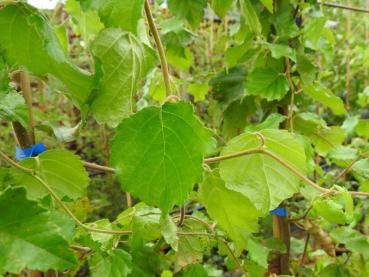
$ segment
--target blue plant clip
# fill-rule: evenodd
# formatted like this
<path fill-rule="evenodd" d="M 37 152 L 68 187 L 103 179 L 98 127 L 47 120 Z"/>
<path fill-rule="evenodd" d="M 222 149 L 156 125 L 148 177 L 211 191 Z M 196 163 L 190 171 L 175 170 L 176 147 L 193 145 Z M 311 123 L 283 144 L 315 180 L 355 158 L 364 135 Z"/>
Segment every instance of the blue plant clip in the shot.
<path fill-rule="evenodd" d="M 31 147 L 27 148 L 16 147 L 16 160 L 22 160 L 29 157 L 34 157 L 46 151 L 47 149 L 43 143 L 39 143 L 39 144 L 32 145 Z"/>
<path fill-rule="evenodd" d="M 282 207 L 277 207 L 279 208 L 276 208 L 270 211 L 271 214 L 276 215 L 281 217 L 285 217 L 287 216 L 287 212 L 286 208 Z"/>

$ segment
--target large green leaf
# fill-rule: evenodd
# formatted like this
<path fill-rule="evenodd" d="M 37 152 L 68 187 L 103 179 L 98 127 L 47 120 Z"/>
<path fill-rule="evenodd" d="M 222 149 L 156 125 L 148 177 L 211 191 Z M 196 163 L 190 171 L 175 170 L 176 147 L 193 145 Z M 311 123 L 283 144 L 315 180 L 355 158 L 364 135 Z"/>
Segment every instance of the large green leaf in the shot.
<path fill-rule="evenodd" d="M 300 179 L 285 167 L 270 157 L 263 154 L 253 154 L 237 158 L 220 162 L 220 174 L 226 184 L 227 188 L 241 193 L 251 200 L 255 207 L 265 212 L 275 208 L 285 199 L 291 196 L 299 190 Z M 304 147 L 300 140 L 292 134 L 282 130 L 268 129 L 259 132 L 264 136 L 266 147 L 278 157 L 287 163 L 292 166 L 302 174 L 305 174 L 306 168 L 306 160 Z M 256 147 L 260 145 L 260 141 L 254 133 L 244 133 L 232 139 L 220 154 L 225 155 L 241 151 Z"/>
<path fill-rule="evenodd" d="M 252 31 L 256 33 L 261 33 L 262 28 L 260 22 L 253 5 L 250 0 L 242 0 L 240 1 L 241 9 L 241 13 L 245 21 L 245 22 Z"/>
<path fill-rule="evenodd" d="M 261 97 L 270 101 L 273 100 L 279 100 L 283 98 L 287 93 L 289 88 L 287 79 L 284 74 L 277 71 L 272 68 L 257 68 L 248 75 L 246 84 L 247 94 L 250 95 L 256 95 Z"/>
<path fill-rule="evenodd" d="M 204 15 L 204 9 L 206 8 L 207 2 L 206 0 L 168 0 L 168 3 L 170 11 L 177 16 L 181 18 L 185 18 L 193 29 L 196 29 L 199 25 Z"/>
<path fill-rule="evenodd" d="M 45 152 L 37 157 L 25 159 L 20 162 L 22 166 L 36 170 L 43 180 L 57 193 L 60 198 L 67 197 L 74 199 L 82 197 L 86 195 L 86 188 L 88 184 L 88 175 L 81 161 L 78 157 L 67 151 L 63 150 L 50 150 Z M 17 185 L 24 186 L 27 190 L 29 197 L 34 198 L 40 198 L 48 194 L 48 191 L 32 176 L 17 169 L 13 169 L 12 173 Z"/>
<path fill-rule="evenodd" d="M 118 132 L 112 143 L 112 153 L 111 160 L 112 164 L 117 170 L 118 177 L 121 183 L 123 190 L 128 191 L 148 204 L 159 206 L 165 214 L 175 205 L 183 205 L 194 184 L 201 181 L 203 172 L 202 161 L 206 151 L 213 142 L 211 131 L 205 128 L 194 114 L 193 107 L 189 104 L 181 102 L 175 104 L 167 103 L 160 107 L 150 107 L 142 110 L 133 116 L 124 120 L 118 128 Z"/>
<path fill-rule="evenodd" d="M 82 107 L 86 102 L 93 87 L 92 77 L 88 74 L 82 71 L 70 62 L 56 36 L 52 27 L 45 17 L 29 5 L 21 3 L 12 3 L 0 9 L 0 52 L 2 52 L 9 63 L 20 66 L 24 66 L 34 74 L 39 76 L 43 76 L 47 74 L 52 74 L 64 83 L 67 89 L 67 95 Z"/>
<path fill-rule="evenodd" d="M 258 228 L 258 219 L 261 215 L 261 212 L 257 210 L 251 201 L 241 193 L 226 188 L 223 180 L 219 176 L 218 171 L 208 175 L 200 187 L 200 193 L 201 201 L 205 206 L 207 211 L 212 219 L 214 219 L 235 243 L 238 254 L 245 248 L 248 240 L 248 236 L 253 232 L 256 232 Z"/>
<path fill-rule="evenodd" d="M 24 269 L 46 271 L 50 269 L 54 269 L 60 271 L 71 268 L 77 265 L 76 259 L 70 250 L 67 242 L 60 233 L 60 229 L 58 225 L 52 222 L 52 214 L 46 211 L 35 202 L 27 200 L 26 196 L 26 192 L 23 188 L 7 189 L 0 197 L 0 273 L 19 273 Z"/>
<path fill-rule="evenodd" d="M 129 276 L 132 270 L 132 258 L 130 254 L 125 251 L 121 249 L 115 249 L 109 253 L 105 256 L 98 253 L 92 257 L 89 263 L 92 277 L 125 277 Z"/>
<path fill-rule="evenodd" d="M 122 119 L 128 116 L 134 109 L 133 97 L 137 90 L 141 80 L 153 65 L 152 54 L 150 49 L 138 40 L 135 36 L 128 32 L 113 28 L 108 28 L 101 32 L 93 43 L 92 48 L 92 52 L 102 65 L 103 76 L 100 82 L 100 87 L 92 103 L 91 109 L 96 119 L 100 123 L 105 123 L 114 127 L 118 125 Z"/>
<path fill-rule="evenodd" d="M 334 114 L 341 115 L 346 113 L 346 112 L 343 101 L 337 96 L 333 94 L 333 92 L 326 88 L 318 85 L 311 85 L 303 88 L 306 93 L 314 100 L 331 109 Z"/>

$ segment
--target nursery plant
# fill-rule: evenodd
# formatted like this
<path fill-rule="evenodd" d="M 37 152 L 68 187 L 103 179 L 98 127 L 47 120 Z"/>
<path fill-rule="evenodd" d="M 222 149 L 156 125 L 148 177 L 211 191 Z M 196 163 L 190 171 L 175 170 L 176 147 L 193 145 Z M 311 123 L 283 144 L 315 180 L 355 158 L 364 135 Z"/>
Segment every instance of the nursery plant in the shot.
<path fill-rule="evenodd" d="M 369 58 L 369 1 L 350 1 L 340 4 L 293 0 L 67 0 L 51 10 L 39 10 L 25 1 L 0 0 L 0 273 L 4 276 L 107 276 L 115 277 L 140 276 L 369 276 L 369 121 L 368 116 L 369 96 L 368 76 Z"/>

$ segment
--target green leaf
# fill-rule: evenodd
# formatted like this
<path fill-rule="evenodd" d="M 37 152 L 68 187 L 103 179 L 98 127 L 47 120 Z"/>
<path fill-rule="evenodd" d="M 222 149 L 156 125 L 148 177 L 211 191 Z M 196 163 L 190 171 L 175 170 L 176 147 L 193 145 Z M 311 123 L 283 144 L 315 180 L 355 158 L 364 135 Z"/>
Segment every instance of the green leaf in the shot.
<path fill-rule="evenodd" d="M 71 25 L 74 27 L 74 31 L 77 35 L 81 35 L 82 39 L 89 45 L 91 41 L 95 38 L 99 31 L 104 27 L 100 20 L 96 10 L 82 10 L 82 9 L 78 0 L 67 0 L 65 5 L 65 9 L 72 19 L 75 24 Z"/>
<path fill-rule="evenodd" d="M 145 206 L 141 208 L 134 216 L 132 220 L 132 226 L 131 228 L 133 233 L 130 239 L 132 249 L 140 249 L 146 243 L 160 238 L 161 234 L 161 227 L 160 223 L 161 213 L 159 209 Z"/>
<path fill-rule="evenodd" d="M 207 2 L 206 0 L 190 0 L 192 1 L 184 0 L 168 0 L 168 5 L 171 12 L 178 17 L 186 19 L 192 28 L 195 29 L 198 27 L 204 15 L 204 9 L 206 8 Z"/>
<path fill-rule="evenodd" d="M 118 177 L 124 191 L 131 192 L 133 196 L 137 197 L 152 206 L 159 206 L 165 214 L 175 205 L 183 205 L 195 183 L 201 182 L 203 172 L 202 161 L 207 149 L 213 145 L 212 132 L 204 127 L 195 115 L 191 105 L 183 102 L 175 103 L 167 103 L 160 107 L 150 107 L 142 110 L 133 116 L 124 120 L 118 128 L 118 132 L 112 143 L 112 151 L 111 160 L 112 164 L 117 170 Z"/>
<path fill-rule="evenodd" d="M 184 233 L 188 233 L 190 235 L 181 235 L 179 240 L 178 249 L 176 253 L 176 257 L 175 268 L 178 270 L 188 265 L 202 262 L 204 255 L 209 254 L 211 247 L 210 248 L 211 242 L 209 237 L 205 235 L 201 236 L 202 235 L 191 235 L 191 233 L 207 233 L 206 227 L 192 220 L 185 220 L 182 226 L 179 231 Z"/>
<path fill-rule="evenodd" d="M 267 9 L 272 15 L 274 11 L 273 10 L 273 0 L 260 0 L 260 1 Z"/>
<path fill-rule="evenodd" d="M 260 131 L 264 129 L 279 129 L 279 125 L 284 121 L 285 121 L 287 117 L 280 114 L 272 113 L 274 114 L 271 114 L 261 123 L 254 125 L 250 125 L 245 128 L 245 131 L 253 132 L 258 131 Z"/>
<path fill-rule="evenodd" d="M 325 156 L 330 152 L 336 147 L 340 145 L 344 140 L 345 139 L 345 135 L 344 130 L 337 126 L 333 126 L 326 129 L 321 129 L 311 135 L 311 139 L 314 146 L 315 146 L 316 150 L 320 155 Z"/>
<path fill-rule="evenodd" d="M 177 235 L 177 226 L 169 215 L 167 215 L 160 219 L 161 227 L 161 232 L 166 242 L 176 251 L 178 250 L 178 243 L 179 239 Z"/>
<path fill-rule="evenodd" d="M 194 83 L 188 85 L 188 91 L 190 95 L 194 96 L 194 101 L 197 102 L 205 100 L 205 98 L 209 91 L 209 87 L 208 84 Z"/>
<path fill-rule="evenodd" d="M 366 159 L 362 159 L 358 161 L 352 166 L 352 171 L 353 169 L 354 174 L 358 175 L 366 179 L 369 179 L 369 160 L 368 158 Z"/>
<path fill-rule="evenodd" d="M 296 37 L 299 33 L 299 29 L 296 24 L 295 21 L 294 12 L 294 8 L 290 2 L 288 1 L 282 1 L 277 4 L 279 4 L 277 9 L 275 13 L 275 19 L 273 23 L 277 33 L 278 39 L 283 41 L 283 40 L 287 41 L 289 39 Z"/>
<path fill-rule="evenodd" d="M 253 5 L 250 1 L 251 0 L 241 0 L 240 2 L 241 10 L 241 14 L 246 24 L 250 29 L 252 31 L 255 33 L 260 34 L 262 29 L 260 22 Z"/>
<path fill-rule="evenodd" d="M 360 119 L 358 123 L 355 128 L 355 131 L 357 135 L 363 137 L 367 139 L 369 139 L 369 120 L 367 119 Z"/>
<path fill-rule="evenodd" d="M 257 68 L 252 72 L 248 75 L 246 85 L 247 95 L 255 95 L 268 100 L 269 101 L 282 99 L 287 93 L 289 88 L 287 79 L 285 75 L 277 71 L 272 68 L 266 67 L 268 68 Z"/>
<path fill-rule="evenodd" d="M 118 27 L 126 31 L 132 32 L 134 34 L 138 34 L 138 28 L 139 22 L 142 17 L 143 12 L 144 0 L 98 0 L 98 12 L 102 22 L 104 23 L 106 27 Z"/>
<path fill-rule="evenodd" d="M 338 243 L 341 243 L 345 245 L 347 249 L 348 249 L 354 252 L 357 252 L 364 256 L 365 260 L 369 258 L 369 242 L 368 238 L 364 235 L 353 229 L 349 227 L 338 227 L 334 229 L 330 232 L 330 237 Z"/>
<path fill-rule="evenodd" d="M 302 82 L 306 85 L 310 85 L 315 79 L 317 71 L 317 69 L 306 56 L 302 54 L 298 54 L 297 57 L 296 68 L 298 72 L 300 75 Z"/>
<path fill-rule="evenodd" d="M 223 114 L 223 119 L 222 134 L 228 139 L 233 137 L 242 133 L 247 123 L 247 118 L 252 116 L 256 111 L 256 106 L 255 101 L 253 97 L 246 97 L 235 101 L 230 104 Z"/>
<path fill-rule="evenodd" d="M 61 271 L 75 267 L 77 263 L 73 253 L 70 250 L 67 242 L 60 233 L 60 227 L 52 221 L 51 214 L 37 204 L 37 202 L 27 200 L 26 196 L 26 192 L 23 188 L 7 189 L 0 196 L 0 273 L 19 273 L 24 269 L 46 271 L 50 269 Z"/>
<path fill-rule="evenodd" d="M 345 213 L 343 209 L 344 207 L 339 203 L 333 199 L 318 199 L 313 202 L 313 206 L 317 213 L 329 222 L 335 224 L 346 224 L 346 218 Z"/>
<path fill-rule="evenodd" d="M 271 52 L 273 58 L 278 59 L 282 58 L 283 57 L 287 57 L 291 59 L 292 61 L 296 61 L 296 55 L 295 50 L 288 46 L 289 45 L 278 44 L 266 43 L 267 46 Z"/>
<path fill-rule="evenodd" d="M 187 267 L 183 270 L 183 274 L 180 276 L 185 277 L 207 277 L 209 276 L 206 270 L 203 265 L 199 264 L 195 264 Z"/>
<path fill-rule="evenodd" d="M 200 198 L 211 218 L 215 220 L 231 239 L 234 241 L 237 253 L 240 253 L 245 248 L 250 234 L 257 231 L 258 227 L 258 220 L 261 215 L 260 211 L 256 210 L 254 204 L 245 196 L 238 192 L 230 190 L 226 187 L 223 180 L 219 176 L 219 172 L 215 172 L 208 175 L 200 187 Z"/>
<path fill-rule="evenodd" d="M 333 92 L 326 88 L 318 85 L 311 85 L 309 86 L 305 86 L 303 89 L 312 99 L 331 109 L 334 114 L 341 115 L 345 114 L 346 112 L 344 104 L 341 98 L 333 94 Z"/>
<path fill-rule="evenodd" d="M 236 100 L 241 98 L 245 94 L 244 89 L 244 85 L 246 77 L 246 72 L 244 67 L 239 66 L 232 68 L 227 72 L 223 71 L 217 74 L 209 83 L 212 88 L 213 92 L 213 97 L 219 102 L 223 104 L 221 105 L 225 108 L 231 103 Z"/>
<path fill-rule="evenodd" d="M 24 159 L 19 163 L 24 167 L 36 170 L 41 177 L 56 193 L 60 198 L 67 197 L 72 199 L 76 199 L 86 195 L 86 189 L 89 180 L 88 175 L 79 157 L 74 155 L 70 152 L 63 150 L 48 150 L 37 157 Z M 17 169 L 12 169 L 12 173 L 17 185 L 23 185 L 27 190 L 28 196 L 34 199 L 44 197 L 50 193 L 32 176 Z"/>
<path fill-rule="evenodd" d="M 106 256 L 102 255 L 98 253 L 93 256 L 89 263 L 92 277 L 125 277 L 129 276 L 132 271 L 132 258 L 130 254 L 125 251 L 121 249 L 116 249 L 112 251 Z"/>
<path fill-rule="evenodd" d="M 248 247 L 247 245 L 248 254 L 248 258 L 254 262 L 258 265 L 266 269 L 268 266 L 268 257 L 270 250 L 268 249 L 259 242 L 252 238 L 251 237 L 248 241 Z"/>
<path fill-rule="evenodd" d="M 266 213 L 279 205 L 281 201 L 288 198 L 299 191 L 300 179 L 285 167 L 270 157 L 263 154 L 252 154 L 235 159 L 222 161 L 219 166 L 220 170 L 220 175 L 225 182 L 227 188 L 241 193 L 252 201 L 256 208 Z M 298 138 L 284 130 L 267 129 L 260 132 L 264 137 L 266 148 L 282 160 L 292 166 L 303 175 L 306 171 L 306 160 L 304 147 Z M 260 145 L 260 141 L 256 135 L 252 133 L 245 133 L 232 139 L 224 149 L 220 155 L 225 155 L 246 150 Z"/>
<path fill-rule="evenodd" d="M 304 25 L 304 35 L 306 40 L 305 45 L 313 49 L 318 49 L 319 47 L 318 43 L 322 35 L 323 29 L 324 31 L 324 26 L 326 21 L 325 17 L 319 17 L 315 18 L 310 18 Z"/>
<path fill-rule="evenodd" d="M 219 17 L 224 18 L 229 10 L 232 6 L 233 0 L 211 0 L 211 7 L 214 11 Z"/>
<path fill-rule="evenodd" d="M 24 126 L 27 126 L 28 118 L 28 110 L 22 95 L 13 90 L 6 92 L 0 92 L 0 120 L 14 121 L 19 122 Z"/>
<path fill-rule="evenodd" d="M 147 49 L 135 36 L 130 33 L 117 29 L 108 28 L 103 30 L 92 44 L 92 52 L 101 64 L 102 70 L 104 74 L 100 82 L 100 89 L 96 95 L 92 103 L 91 109 L 96 119 L 100 123 L 106 123 L 113 127 L 117 126 L 123 119 L 133 112 L 134 106 L 133 98 L 139 86 L 141 80 L 152 67 L 153 63 L 149 57 Z"/>
<path fill-rule="evenodd" d="M 24 66 L 34 74 L 40 76 L 51 74 L 64 83 L 67 89 L 67 95 L 77 104 L 82 108 L 86 102 L 94 86 L 92 77 L 87 73 L 82 71 L 70 62 L 63 49 L 52 27 L 45 17 L 32 7 L 26 4 L 20 3 L 11 3 L 0 9 L 0 49 L 9 63 L 19 66 Z"/>
<path fill-rule="evenodd" d="M 332 263 L 323 268 L 319 274 L 319 276 L 324 277 L 333 277 L 331 276 L 340 277 L 350 277 L 351 275 L 349 270 L 343 266 L 339 264 Z"/>

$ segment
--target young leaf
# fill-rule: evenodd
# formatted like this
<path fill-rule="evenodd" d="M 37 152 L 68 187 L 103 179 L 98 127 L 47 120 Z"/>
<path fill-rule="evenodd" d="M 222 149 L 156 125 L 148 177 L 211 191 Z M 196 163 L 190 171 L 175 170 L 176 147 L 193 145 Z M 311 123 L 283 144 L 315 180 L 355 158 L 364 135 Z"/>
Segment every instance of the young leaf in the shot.
<path fill-rule="evenodd" d="M 202 181 L 202 161 L 206 151 L 213 143 L 212 132 L 204 127 L 195 115 L 191 105 L 183 102 L 175 103 L 167 103 L 160 107 L 152 107 L 146 108 L 129 118 L 124 120 L 118 128 L 118 132 L 112 143 L 112 153 L 111 160 L 112 164 L 117 170 L 118 177 L 121 183 L 123 190 L 131 192 L 133 196 L 138 197 L 149 205 L 158 206 L 166 213 L 175 205 L 183 205 L 193 187 L 194 183 Z"/>
<path fill-rule="evenodd" d="M 134 109 L 133 97 L 137 90 L 141 80 L 153 66 L 152 54 L 150 49 L 142 43 L 132 34 L 118 29 L 109 28 L 102 31 L 93 43 L 92 48 L 92 52 L 101 64 L 103 75 L 100 81 L 100 89 L 96 95 L 92 103 L 91 109 L 96 119 L 100 123 L 106 123 L 113 127 L 117 126 L 123 118 L 127 117 Z"/>
<path fill-rule="evenodd" d="M 206 0 L 190 0 L 192 1 L 184 0 L 168 0 L 168 3 L 170 11 L 175 15 L 181 18 L 185 18 L 193 29 L 196 29 L 199 25 L 204 15 L 204 9 L 206 8 L 207 2 Z"/>
<path fill-rule="evenodd" d="M 9 63 L 19 66 L 24 66 L 34 74 L 39 76 L 43 76 L 47 74 L 52 74 L 65 84 L 68 90 L 67 95 L 82 108 L 88 98 L 93 87 L 93 83 L 92 76 L 82 71 L 70 62 L 56 36 L 52 27 L 45 17 L 32 7 L 26 4 L 20 3 L 11 3 L 0 9 L 0 47 Z"/>
<path fill-rule="evenodd" d="M 125 251 L 121 249 L 116 249 L 105 255 L 103 255 L 98 253 L 93 256 L 89 263 L 92 277 L 126 277 L 130 275 L 132 271 L 132 258 L 130 254 Z"/>
<path fill-rule="evenodd" d="M 219 176 L 219 172 L 215 172 L 208 175 L 200 187 L 200 193 L 201 201 L 205 206 L 207 211 L 212 219 L 214 219 L 227 234 L 235 243 L 236 252 L 239 253 L 245 248 L 250 234 L 257 231 L 258 227 L 258 220 L 261 215 L 260 211 L 258 211 L 250 200 L 241 193 L 227 189 L 223 181 Z"/>
<path fill-rule="evenodd" d="M 222 161 L 219 166 L 220 170 L 220 175 L 225 182 L 227 188 L 241 193 L 253 202 L 256 208 L 266 213 L 275 208 L 285 199 L 291 196 L 299 190 L 300 179 L 285 167 L 270 157 L 263 154 L 252 154 L 234 159 Z M 259 132 L 264 136 L 267 149 L 272 152 L 282 160 L 292 166 L 302 174 L 305 174 L 306 168 L 306 160 L 304 147 L 298 138 L 286 131 L 272 129 Z M 254 133 L 244 133 L 232 139 L 220 154 L 225 155 L 241 151 L 256 147 L 260 145 L 260 141 Z"/>
<path fill-rule="evenodd" d="M 338 115 L 342 115 L 346 113 L 346 112 L 343 101 L 337 96 L 333 94 L 333 92 L 328 89 L 324 87 L 315 85 L 316 86 L 312 85 L 311 86 L 307 86 L 303 88 L 306 93 L 314 100 L 331 109 L 334 114 Z"/>
<path fill-rule="evenodd" d="M 50 150 L 45 152 L 37 157 L 25 159 L 20 162 L 21 165 L 28 168 L 36 170 L 43 180 L 57 193 L 60 198 L 67 197 L 74 199 L 82 197 L 86 195 L 86 189 L 89 179 L 86 171 L 81 161 L 78 157 L 67 151 L 63 150 Z M 17 185 L 24 186 L 27 190 L 28 196 L 33 199 L 40 198 L 49 194 L 49 192 L 32 176 L 17 169 L 13 169 L 12 174 Z"/>
<path fill-rule="evenodd" d="M 71 268 L 77 265 L 74 255 L 70 250 L 67 242 L 60 233 L 60 229 L 57 224 L 53 223 L 51 214 L 37 204 L 37 202 L 27 200 L 25 189 L 21 188 L 7 190 L 0 195 L 0 273 L 19 273 L 24 269 L 46 271 L 50 269 L 54 269 L 60 271 Z"/>
<path fill-rule="evenodd" d="M 247 95 L 255 95 L 268 100 L 269 101 L 282 99 L 287 93 L 289 88 L 287 79 L 285 75 L 271 68 L 257 68 L 248 75 L 246 85 Z"/>

